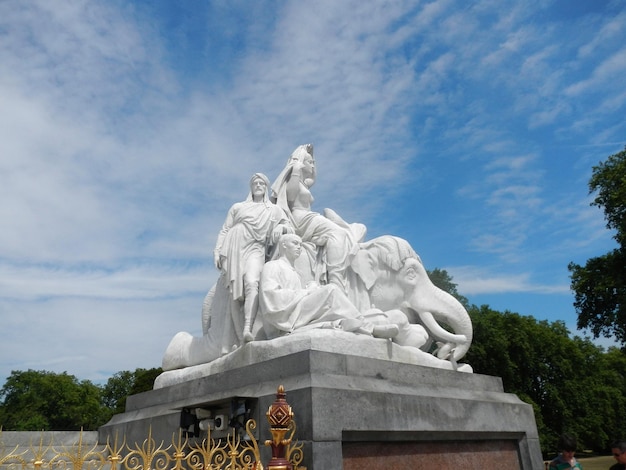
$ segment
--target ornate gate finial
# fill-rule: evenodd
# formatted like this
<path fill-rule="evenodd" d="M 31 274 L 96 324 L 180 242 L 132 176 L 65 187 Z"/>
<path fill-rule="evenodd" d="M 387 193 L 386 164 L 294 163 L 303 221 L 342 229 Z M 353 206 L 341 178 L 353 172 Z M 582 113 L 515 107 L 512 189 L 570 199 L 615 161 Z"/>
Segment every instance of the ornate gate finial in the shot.
<path fill-rule="evenodd" d="M 272 439 L 265 442 L 265 446 L 271 446 L 272 452 L 272 458 L 268 465 L 268 470 L 292 470 L 292 466 L 286 456 L 286 451 L 287 447 L 291 442 L 290 438 L 285 439 L 285 434 L 289 431 L 293 416 L 293 412 L 290 406 L 285 399 L 286 395 L 283 385 L 279 385 L 276 395 L 276 399 L 267 411 L 266 416 L 270 426 L 270 431 L 272 435 Z"/>

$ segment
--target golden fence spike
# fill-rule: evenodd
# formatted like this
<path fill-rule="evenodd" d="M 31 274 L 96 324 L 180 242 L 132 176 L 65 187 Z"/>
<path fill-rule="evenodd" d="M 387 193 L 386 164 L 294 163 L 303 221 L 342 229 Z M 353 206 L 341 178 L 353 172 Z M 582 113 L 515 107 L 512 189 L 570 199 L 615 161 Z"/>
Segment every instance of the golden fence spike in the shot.
<path fill-rule="evenodd" d="M 135 442 L 133 447 L 128 446 L 125 435 L 121 440 L 116 432 L 111 443 L 111 436 L 107 436 L 106 444 L 97 444 L 88 448 L 84 443 L 83 429 L 79 433 L 77 442 L 70 448 L 64 445 L 59 450 L 54 447 L 52 436 L 47 446 L 44 442 L 46 435 L 42 430 L 37 447 L 31 439 L 29 449 L 22 450 L 18 444 L 8 452 L 2 444 L 2 429 L 0 425 L 0 465 L 9 470 L 19 465 L 21 470 L 71 470 L 99 470 L 277 470 L 307 470 L 299 465 L 303 460 L 303 445 L 295 440 L 296 425 L 291 407 L 287 402 L 284 388 L 281 384 L 277 390 L 276 399 L 266 414 L 270 427 L 271 439 L 265 444 L 272 447 L 272 458 L 266 467 L 262 464 L 258 440 L 253 436 L 258 423 L 253 418 L 245 422 L 246 438 L 242 438 L 235 429 L 224 439 L 214 439 L 209 428 L 206 438 L 199 442 L 191 442 L 181 429 L 172 434 L 172 443 L 165 448 L 163 440 L 158 446 L 152 435 L 152 425 L 148 429 L 148 437 L 140 444 Z M 53 456 L 47 462 L 45 458 L 50 452 Z"/>

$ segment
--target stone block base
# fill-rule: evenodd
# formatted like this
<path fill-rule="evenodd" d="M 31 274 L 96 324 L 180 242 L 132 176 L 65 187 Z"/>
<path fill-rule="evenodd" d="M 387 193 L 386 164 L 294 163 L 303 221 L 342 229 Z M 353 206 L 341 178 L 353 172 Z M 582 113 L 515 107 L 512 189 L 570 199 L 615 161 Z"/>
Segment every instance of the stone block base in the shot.
<path fill-rule="evenodd" d="M 144 441 L 151 427 L 154 438 L 169 443 L 180 428 L 181 412 L 199 407 L 227 415 L 243 402 L 256 422 L 260 445 L 270 436 L 265 413 L 275 398 L 277 387 L 283 385 L 297 425 L 295 438 L 304 444 L 304 465 L 310 470 L 342 470 L 377 468 L 396 469 L 475 469 L 500 468 L 530 470 L 541 469 L 543 465 L 532 407 L 511 394 L 504 393 L 500 378 L 330 351 L 303 349 L 278 357 L 256 357 L 252 353 L 245 361 L 199 377 L 197 372 L 188 380 L 129 397 L 126 412 L 116 416 L 99 430 L 99 442 L 106 442 L 107 436 L 125 435 L 128 443 Z M 264 458 L 264 466 L 270 460 L 268 450 Z"/>
<path fill-rule="evenodd" d="M 521 469 L 518 451 L 517 440 L 504 440 L 432 441 L 357 443 L 345 442 L 342 447 L 343 461 L 343 470 L 407 470 L 459 469 L 463 468 L 476 469 L 495 469 L 499 468 L 514 469 Z"/>

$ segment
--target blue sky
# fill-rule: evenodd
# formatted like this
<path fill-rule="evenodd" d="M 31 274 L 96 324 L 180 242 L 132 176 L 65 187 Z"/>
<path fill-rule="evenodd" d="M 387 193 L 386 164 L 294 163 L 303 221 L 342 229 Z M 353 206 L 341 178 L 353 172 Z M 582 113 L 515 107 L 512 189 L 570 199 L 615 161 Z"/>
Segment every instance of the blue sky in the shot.
<path fill-rule="evenodd" d="M 429 269 L 445 268 L 471 303 L 554 321 L 563 320 L 578 335 L 567 266 L 607 252 L 615 246 L 599 208 L 591 207 L 587 184 L 593 166 L 626 146 L 626 9 L 622 1 L 350 1 L 63 1 L 0 1 L 0 317 L 0 384 L 14 370 L 51 370 L 102 383 L 117 371 L 159 366 L 167 343 L 178 330 L 200 335 L 201 302 L 217 276 L 212 257 L 215 239 L 230 205 L 245 198 L 249 176 L 258 170 L 275 179 L 291 151 L 300 144 L 314 142 L 318 169 L 314 208 L 332 207 L 347 220 L 367 224 L 369 238 L 388 233 L 408 239 Z"/>

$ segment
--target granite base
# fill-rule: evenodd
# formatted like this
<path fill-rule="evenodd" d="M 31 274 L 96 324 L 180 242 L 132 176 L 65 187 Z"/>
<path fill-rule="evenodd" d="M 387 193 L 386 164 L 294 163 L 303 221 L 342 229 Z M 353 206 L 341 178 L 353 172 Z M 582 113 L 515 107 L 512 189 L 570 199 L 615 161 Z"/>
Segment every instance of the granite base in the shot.
<path fill-rule="evenodd" d="M 277 387 L 283 384 L 297 424 L 296 439 L 304 444 L 304 465 L 310 470 L 340 470 L 378 468 L 450 469 L 455 468 L 501 468 L 531 470 L 543 468 L 533 408 L 512 394 L 504 393 L 500 378 L 423 366 L 402 362 L 322 350 L 304 349 L 271 358 L 250 356 L 236 367 L 198 376 L 197 371 L 186 381 L 171 384 L 128 398 L 126 412 L 116 416 L 98 431 L 101 444 L 116 433 L 126 436 L 126 442 L 143 442 L 150 428 L 155 439 L 169 443 L 180 428 L 182 411 L 203 408 L 226 414 L 237 407 L 232 404 L 245 403 L 251 417 L 257 421 L 257 438 L 261 442 L 271 438 L 264 414 L 275 398 Z M 268 451 L 264 456 L 265 464 L 269 459 Z"/>

